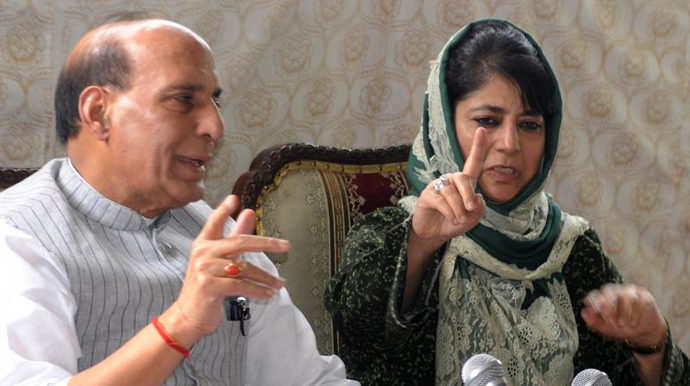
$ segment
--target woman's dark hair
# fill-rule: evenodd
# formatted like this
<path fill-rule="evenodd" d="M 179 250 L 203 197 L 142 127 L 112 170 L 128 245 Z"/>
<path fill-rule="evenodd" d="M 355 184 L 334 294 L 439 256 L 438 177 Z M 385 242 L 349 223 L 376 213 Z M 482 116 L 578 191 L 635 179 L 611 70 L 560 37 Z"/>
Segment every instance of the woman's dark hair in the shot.
<path fill-rule="evenodd" d="M 120 90 L 125 90 L 129 87 L 131 68 L 130 57 L 119 40 L 111 36 L 98 43 L 98 49 L 84 54 L 74 62 L 64 66 L 59 75 L 54 96 L 54 102 L 56 122 L 56 130 L 61 143 L 65 144 L 70 136 L 78 134 L 79 129 L 79 98 L 82 91 L 86 88 L 93 85 L 102 86 L 111 85 Z M 107 16 L 97 24 L 100 25 L 146 19 L 148 15 L 142 12 L 121 12 Z"/>
<path fill-rule="evenodd" d="M 551 76 L 538 57 L 538 52 L 522 32 L 509 23 L 495 20 L 470 26 L 464 37 L 450 49 L 445 79 L 449 98 L 453 107 L 471 93 L 485 85 L 494 74 L 499 74 L 512 81 L 519 88 L 523 106 L 541 114 L 547 123 L 551 121 L 554 111 L 554 93 L 557 89 L 556 80 Z"/>

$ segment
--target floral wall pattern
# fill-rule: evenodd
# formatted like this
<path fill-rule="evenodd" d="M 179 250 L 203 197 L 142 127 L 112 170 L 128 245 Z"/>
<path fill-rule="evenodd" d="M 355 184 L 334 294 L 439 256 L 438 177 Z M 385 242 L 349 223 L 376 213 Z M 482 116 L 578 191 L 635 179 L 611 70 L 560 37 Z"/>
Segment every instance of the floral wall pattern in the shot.
<path fill-rule="evenodd" d="M 125 10 L 141 10 L 185 24 L 204 36 L 216 53 L 218 73 L 224 90 L 222 113 L 226 126 L 225 137 L 207 177 L 208 199 L 213 204 L 230 191 L 237 177 L 247 169 L 253 156 L 268 146 L 295 141 L 347 147 L 385 146 L 411 142 L 418 130 L 429 60 L 433 59 L 449 36 L 472 19 L 488 17 L 508 18 L 529 31 L 542 45 L 559 78 L 565 104 L 561 149 L 548 188 L 565 210 L 588 218 L 602 237 L 606 248 L 628 281 L 650 288 L 686 352 L 690 352 L 690 244 L 690 4 L 685 0 L 295 0 L 67 0 L 0 0 L 0 165 L 20 167 L 38 166 L 65 152 L 55 137 L 52 96 L 58 71 L 75 41 L 107 14 Z"/>

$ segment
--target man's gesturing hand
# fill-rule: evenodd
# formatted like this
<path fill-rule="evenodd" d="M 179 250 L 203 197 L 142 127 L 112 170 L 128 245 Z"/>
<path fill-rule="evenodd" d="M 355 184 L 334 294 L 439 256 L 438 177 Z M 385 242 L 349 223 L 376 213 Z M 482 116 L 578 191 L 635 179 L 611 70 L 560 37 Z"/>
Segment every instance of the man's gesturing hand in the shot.
<path fill-rule="evenodd" d="M 228 237 L 223 237 L 224 226 L 229 216 L 239 207 L 240 202 L 237 196 L 232 195 L 226 198 L 222 204 L 210 215 L 204 227 L 193 244 L 184 284 L 176 305 L 189 326 L 202 336 L 216 330 L 220 324 L 222 315 L 222 301 L 228 296 L 241 296 L 265 299 L 272 297 L 275 291 L 283 287 L 285 281 L 268 273 L 248 262 L 239 259 L 240 255 L 247 252 L 260 252 L 283 253 L 289 251 L 289 241 L 253 235 L 255 215 L 252 210 L 246 209 L 238 216 L 236 225 Z M 239 269 L 239 274 L 229 278 L 223 268 L 232 261 Z"/>

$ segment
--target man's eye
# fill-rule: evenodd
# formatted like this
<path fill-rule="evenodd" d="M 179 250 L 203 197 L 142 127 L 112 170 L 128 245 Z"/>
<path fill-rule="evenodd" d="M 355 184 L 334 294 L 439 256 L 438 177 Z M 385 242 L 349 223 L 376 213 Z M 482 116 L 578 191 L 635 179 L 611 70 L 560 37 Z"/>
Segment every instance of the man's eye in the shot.
<path fill-rule="evenodd" d="M 191 105 L 193 100 L 191 95 L 182 95 L 180 96 L 176 96 L 174 99 L 177 101 L 182 103 L 186 105 Z"/>

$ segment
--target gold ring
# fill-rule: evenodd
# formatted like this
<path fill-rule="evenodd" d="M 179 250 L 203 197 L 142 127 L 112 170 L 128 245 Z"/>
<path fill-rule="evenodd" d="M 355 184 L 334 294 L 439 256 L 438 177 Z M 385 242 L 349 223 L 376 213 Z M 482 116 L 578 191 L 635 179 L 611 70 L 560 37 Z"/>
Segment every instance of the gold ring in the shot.
<path fill-rule="evenodd" d="M 241 274 L 242 269 L 236 264 L 234 262 L 230 262 L 224 267 L 224 271 L 227 277 L 235 277 Z"/>

